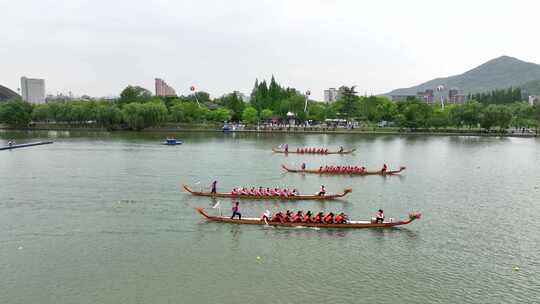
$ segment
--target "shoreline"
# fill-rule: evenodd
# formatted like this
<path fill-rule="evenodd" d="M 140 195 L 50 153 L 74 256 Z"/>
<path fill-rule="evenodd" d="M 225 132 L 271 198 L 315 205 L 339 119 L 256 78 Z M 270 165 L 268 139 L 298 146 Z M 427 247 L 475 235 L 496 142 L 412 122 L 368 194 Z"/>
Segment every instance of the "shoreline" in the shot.
<path fill-rule="evenodd" d="M 535 133 L 492 133 L 469 131 L 458 132 L 452 131 L 409 131 L 387 130 L 376 131 L 374 130 L 345 130 L 341 129 L 307 130 L 298 128 L 280 129 L 249 129 L 229 131 L 225 132 L 221 129 L 209 128 L 192 128 L 176 127 L 148 128 L 140 131 L 120 130 L 109 130 L 105 128 L 97 127 L 69 127 L 65 126 L 53 127 L 49 126 L 43 127 L 25 127 L 27 128 L 0 126 L 0 130 L 11 131 L 78 131 L 101 132 L 130 132 L 153 133 L 180 132 L 201 132 L 199 133 L 210 132 L 214 133 L 247 134 L 253 133 L 262 134 L 313 134 L 364 135 L 402 135 L 425 136 L 469 136 L 492 137 L 505 137 L 528 138 L 534 138 L 539 136 Z"/>

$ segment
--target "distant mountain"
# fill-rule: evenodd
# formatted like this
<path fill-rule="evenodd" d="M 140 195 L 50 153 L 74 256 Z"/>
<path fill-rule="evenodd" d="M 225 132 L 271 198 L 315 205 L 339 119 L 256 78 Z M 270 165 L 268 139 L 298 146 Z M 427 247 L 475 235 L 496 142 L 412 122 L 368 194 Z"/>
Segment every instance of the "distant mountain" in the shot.
<path fill-rule="evenodd" d="M 506 56 L 502 56 L 491 60 L 477 67 L 462 74 L 443 78 L 437 78 L 413 87 L 397 89 L 383 95 L 389 96 L 394 95 L 414 95 L 418 92 L 428 89 L 435 89 L 442 84 L 446 90 L 453 88 L 459 89 L 460 93 L 476 93 L 490 91 L 496 89 L 505 89 L 511 87 L 521 87 L 528 86 L 531 91 L 540 92 L 540 64 L 525 62 L 513 57 Z"/>

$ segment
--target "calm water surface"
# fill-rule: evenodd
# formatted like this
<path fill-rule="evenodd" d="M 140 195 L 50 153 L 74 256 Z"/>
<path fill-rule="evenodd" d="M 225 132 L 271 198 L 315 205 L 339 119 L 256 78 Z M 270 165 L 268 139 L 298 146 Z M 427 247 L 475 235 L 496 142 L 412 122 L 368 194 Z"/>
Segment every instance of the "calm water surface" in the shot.
<path fill-rule="evenodd" d="M 12 137 L 21 142 L 52 138 L 55 144 L 0 152 L 0 303 L 426 303 L 540 303 L 540 141 L 536 139 L 461 137 L 347 136 L 191 133 L 177 134 L 186 144 L 176 147 L 160 146 L 164 134 L 44 132 L 0 132 L 0 146 Z M 190 196 L 180 190 L 181 182 L 206 188 L 213 179 L 218 179 L 221 190 L 250 185 L 298 187 L 304 193 L 315 192 L 322 183 L 333 193 L 352 186 L 354 192 L 345 200 L 337 202 L 241 202 L 242 214 L 258 216 L 266 209 L 343 211 L 355 218 L 369 218 L 381 207 L 388 217 L 405 217 L 409 211 L 423 211 L 423 219 L 403 228 L 388 230 L 317 230 L 306 228 L 272 228 L 206 223 L 194 211 L 195 206 L 210 208 L 216 201 Z M 280 164 L 298 165 L 304 161 L 311 167 L 327 164 L 363 164 L 370 168 L 378 168 L 386 161 L 392 168 L 403 165 L 408 168 L 401 177 L 347 177 L 288 174 L 282 172 Z M 297 146 L 357 147 L 357 153 L 346 156 L 287 156 L 270 153 L 270 147 L 284 142 Z M 224 212 L 229 212 L 231 200 L 221 200 Z"/>

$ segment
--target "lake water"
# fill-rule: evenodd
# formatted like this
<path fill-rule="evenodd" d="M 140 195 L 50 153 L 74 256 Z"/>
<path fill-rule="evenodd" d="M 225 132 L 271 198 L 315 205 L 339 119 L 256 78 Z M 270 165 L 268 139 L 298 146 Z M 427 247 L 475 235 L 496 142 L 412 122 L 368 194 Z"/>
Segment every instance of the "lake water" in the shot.
<path fill-rule="evenodd" d="M 331 135 L 176 133 L 185 145 L 172 147 L 159 145 L 167 134 L 47 132 L 0 132 L 0 146 L 13 137 L 19 143 L 51 138 L 55 144 L 0 152 L 0 303 L 374 303 L 540 303 L 540 140 L 515 138 Z M 195 207 L 209 208 L 216 202 L 207 198 L 193 197 L 182 191 L 180 185 L 185 182 L 197 188 L 208 187 L 213 178 L 219 180 L 218 189 L 224 191 L 237 186 L 294 186 L 304 193 L 314 193 L 322 183 L 333 193 L 352 186 L 354 192 L 341 201 L 314 202 L 241 201 L 243 216 L 259 216 L 265 210 L 345 211 L 352 218 L 366 219 L 374 216 L 377 209 L 383 208 L 387 217 L 404 218 L 411 211 L 421 211 L 424 218 L 400 229 L 331 230 L 302 228 L 266 228 L 262 226 L 241 226 L 205 222 L 195 211 Z M 285 173 L 279 168 L 282 163 L 297 167 L 304 160 L 307 166 L 361 164 L 376 170 L 386 161 L 392 168 L 407 166 L 402 176 L 380 177 L 317 176 Z M 357 147 L 356 154 L 324 156 L 271 154 L 271 147 L 286 142 L 291 146 Z M 223 213 L 229 213 L 231 201 L 222 198 Z"/>

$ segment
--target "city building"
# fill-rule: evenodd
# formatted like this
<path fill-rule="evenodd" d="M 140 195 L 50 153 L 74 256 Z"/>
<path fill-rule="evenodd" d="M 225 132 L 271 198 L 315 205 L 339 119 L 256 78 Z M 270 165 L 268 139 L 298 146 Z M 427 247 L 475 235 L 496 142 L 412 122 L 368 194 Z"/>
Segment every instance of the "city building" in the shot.
<path fill-rule="evenodd" d="M 330 88 L 326 90 L 324 90 L 324 102 L 328 103 L 332 103 L 338 100 L 340 96 L 340 91 L 335 88 Z"/>
<path fill-rule="evenodd" d="M 528 96 L 528 102 L 530 106 L 534 106 L 536 104 L 540 104 L 540 96 Z"/>
<path fill-rule="evenodd" d="M 21 91 L 23 100 L 35 104 L 40 104 L 45 103 L 45 83 L 44 79 L 38 79 L 28 78 L 23 76 L 21 79 Z"/>
<path fill-rule="evenodd" d="M 466 99 L 466 95 L 464 94 L 459 94 L 459 90 L 457 89 L 450 89 L 448 94 L 448 98 L 447 102 L 450 104 L 461 104 L 465 103 Z"/>
<path fill-rule="evenodd" d="M 434 100 L 434 90 L 432 89 L 426 89 L 425 91 L 421 92 L 417 92 L 417 95 L 416 95 L 418 99 L 425 102 L 429 104 L 433 104 Z"/>
<path fill-rule="evenodd" d="M 175 90 L 167 84 L 164 80 L 159 78 L 155 78 L 155 95 L 158 96 L 177 96 Z"/>

